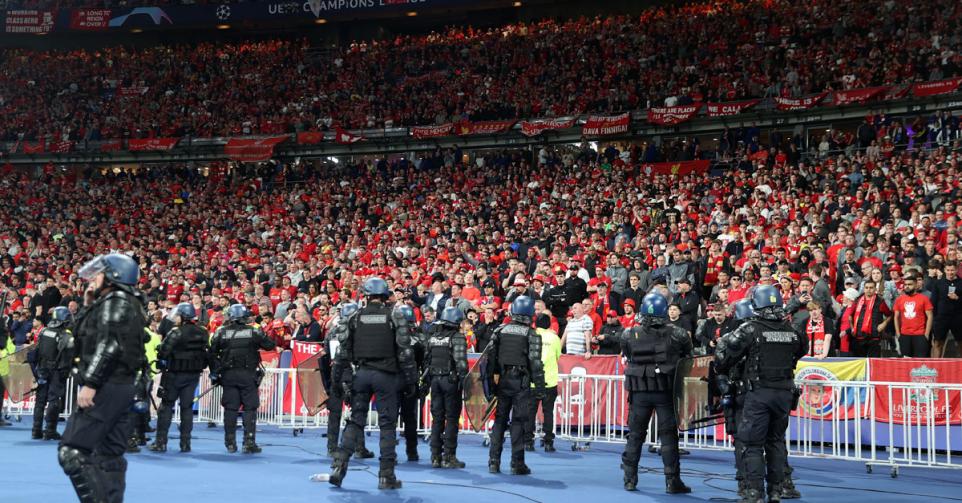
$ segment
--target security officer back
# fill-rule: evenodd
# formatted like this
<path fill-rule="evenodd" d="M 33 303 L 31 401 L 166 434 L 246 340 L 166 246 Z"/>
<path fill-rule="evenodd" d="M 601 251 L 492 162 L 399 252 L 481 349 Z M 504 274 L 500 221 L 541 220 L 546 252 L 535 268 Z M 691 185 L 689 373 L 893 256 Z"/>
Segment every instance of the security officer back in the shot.
<path fill-rule="evenodd" d="M 622 459 L 625 489 L 631 491 L 636 489 L 641 448 L 645 438 L 652 413 L 657 411 L 659 439 L 666 483 L 666 493 L 687 493 L 691 491 L 681 480 L 678 444 L 678 434 L 673 399 L 673 383 L 676 366 L 679 360 L 692 354 L 693 345 L 686 331 L 668 323 L 667 315 L 668 305 L 667 299 L 659 293 L 650 293 L 643 298 L 639 312 L 640 324 L 625 331 L 621 337 L 622 354 L 629 360 L 625 373 L 625 388 L 628 393 L 630 406 L 628 440 Z"/>
<path fill-rule="evenodd" d="M 511 321 L 495 330 L 489 343 L 488 369 L 495 381 L 495 392 L 498 400 L 489 453 L 489 473 L 500 473 L 500 460 L 503 449 L 504 437 L 510 416 L 511 452 L 511 474 L 516 475 L 526 475 L 532 473 L 524 458 L 524 432 L 531 409 L 531 383 L 537 390 L 545 389 L 543 364 L 541 358 L 541 339 L 531 326 L 534 313 L 534 300 L 527 296 L 518 296 L 510 307 Z"/>
<path fill-rule="evenodd" d="M 741 385 L 747 390 L 736 434 L 744 445 L 743 462 L 748 485 L 743 502 L 759 503 L 764 501 L 764 480 L 767 466 L 768 496 L 770 500 L 779 501 L 787 454 L 784 449 L 774 449 L 765 456 L 765 445 L 783 445 L 793 401 L 794 379 L 793 373 L 796 362 L 807 353 L 807 339 L 799 335 L 785 320 L 780 291 L 770 286 L 759 286 L 752 294 L 752 306 L 758 316 L 724 337 L 726 343 L 716 350 L 715 361 L 718 372 L 722 375 L 746 358 Z"/>
<path fill-rule="evenodd" d="M 244 430 L 243 453 L 257 453 L 262 451 L 256 444 L 256 415 L 259 404 L 259 383 L 262 375 L 259 370 L 260 362 L 259 350 L 273 350 L 277 345 L 259 329 L 247 324 L 247 320 L 250 314 L 246 307 L 240 304 L 233 304 L 227 310 L 227 323 L 216 332 L 211 342 L 209 363 L 211 368 L 211 378 L 215 385 L 222 385 L 223 394 L 221 403 L 224 408 L 225 445 L 229 453 L 236 452 L 236 435 L 237 419 L 239 408 L 243 405 L 243 424 Z"/>
<path fill-rule="evenodd" d="M 348 365 L 338 367 L 339 375 L 334 375 L 332 362 L 336 355 L 340 341 L 346 338 L 346 333 L 348 329 L 347 321 L 360 307 L 355 303 L 351 302 L 343 305 L 339 311 L 339 317 L 331 332 L 324 340 L 325 351 L 328 357 L 319 359 L 319 365 L 326 381 L 325 385 L 328 391 L 327 408 L 329 412 L 327 430 L 327 452 L 329 457 L 333 459 L 336 455 L 341 429 L 341 422 L 344 405 L 350 405 L 350 401 L 345 396 L 343 382 L 353 382 L 353 369 Z M 373 453 L 365 448 L 364 441 L 364 435 L 360 435 L 356 447 L 355 456 L 366 459 L 374 457 Z"/>
<path fill-rule="evenodd" d="M 431 397 L 432 428 L 430 441 L 432 466 L 436 468 L 464 468 L 465 464 L 456 458 L 458 428 L 462 405 L 462 391 L 461 382 L 468 372 L 467 351 L 467 342 L 465 336 L 460 333 L 460 325 L 465 316 L 458 307 L 449 307 L 444 309 L 426 344 L 425 365 L 428 375 Z"/>
<path fill-rule="evenodd" d="M 78 371 L 76 375 L 82 386 L 78 394 L 78 408 L 69 419 L 58 450 L 59 463 L 70 479 L 81 502 L 123 502 L 127 463 L 124 457 L 127 439 L 130 434 L 129 412 L 134 396 L 134 381 L 145 366 L 144 342 L 147 323 L 143 297 L 135 288 L 139 278 L 139 267 L 130 257 L 120 254 L 110 254 L 96 257 L 79 270 L 78 275 L 89 282 L 95 299 L 78 321 L 75 337 Z"/>
<path fill-rule="evenodd" d="M 206 330 L 196 325 L 196 312 L 194 306 L 189 303 L 181 303 L 175 310 L 179 318 L 179 325 L 167 334 L 158 350 L 158 366 L 163 372 L 158 392 L 161 402 L 158 412 L 156 440 L 150 447 L 150 451 L 165 452 L 175 401 L 180 401 L 180 452 L 189 452 L 193 420 L 193 398 L 202 372 L 207 366 L 209 347 L 209 335 Z"/>
<path fill-rule="evenodd" d="M 70 350 L 72 333 L 68 327 L 71 315 L 67 307 L 58 307 L 53 310 L 50 323 L 41 331 L 37 348 L 37 390 L 35 398 L 32 439 L 56 440 L 61 438 L 56 430 L 59 416 L 64 407 L 64 400 L 67 380 L 71 364 L 72 355 Z M 42 427 L 46 420 L 46 428 Z"/>
<path fill-rule="evenodd" d="M 342 375 L 342 367 L 353 363 L 357 371 L 350 385 L 342 381 L 346 394 L 351 396 L 352 412 L 344 432 L 341 446 L 334 460 L 330 483 L 340 488 L 346 474 L 349 461 L 365 425 L 372 395 L 376 401 L 380 434 L 380 446 L 379 489 L 398 489 L 402 484 L 395 476 L 399 390 L 403 390 L 406 396 L 416 394 L 417 372 L 407 319 L 383 303 L 390 294 L 385 280 L 375 277 L 365 281 L 362 289 L 369 303 L 349 318 L 346 338 L 340 343 L 334 364 L 334 374 Z"/>
<path fill-rule="evenodd" d="M 418 393 L 406 395 L 402 392 L 399 397 L 399 409 L 400 419 L 403 424 L 403 435 L 405 442 L 407 459 L 411 462 L 418 461 L 419 457 L 417 449 L 418 441 L 417 431 L 419 411 L 420 411 Z M 411 342 L 411 348 L 414 354 L 417 375 L 421 375 L 424 364 L 424 357 L 425 349 L 416 326 L 416 320 L 413 309 L 405 304 L 398 304 L 395 308 L 395 317 L 403 317 L 406 322 L 405 326 L 409 333 L 408 337 Z"/>

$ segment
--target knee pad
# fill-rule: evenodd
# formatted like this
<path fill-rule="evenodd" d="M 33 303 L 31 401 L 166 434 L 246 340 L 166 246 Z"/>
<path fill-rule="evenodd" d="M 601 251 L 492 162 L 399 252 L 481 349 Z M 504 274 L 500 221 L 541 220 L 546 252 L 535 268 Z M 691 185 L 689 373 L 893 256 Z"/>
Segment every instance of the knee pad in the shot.
<path fill-rule="evenodd" d="M 111 457 L 103 458 L 100 462 L 100 468 L 105 472 L 126 472 L 127 468 L 127 460 L 122 456 Z"/>
<path fill-rule="evenodd" d="M 58 450 L 58 461 L 64 472 L 68 475 L 76 474 L 81 472 L 83 468 L 92 464 L 90 457 L 78 449 L 71 446 L 61 445 Z"/>

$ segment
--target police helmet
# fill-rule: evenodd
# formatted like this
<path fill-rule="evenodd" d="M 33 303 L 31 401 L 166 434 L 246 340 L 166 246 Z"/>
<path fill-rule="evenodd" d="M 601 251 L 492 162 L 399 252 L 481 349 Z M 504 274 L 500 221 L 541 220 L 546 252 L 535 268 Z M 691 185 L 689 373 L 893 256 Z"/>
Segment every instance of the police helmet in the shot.
<path fill-rule="evenodd" d="M 134 286 L 138 283 L 140 276 L 139 266 L 132 258 L 124 254 L 118 253 L 111 253 L 104 255 L 99 255 L 95 257 L 82 266 L 78 272 L 78 276 L 83 279 L 89 281 L 93 279 L 97 274 L 103 272 L 107 281 L 114 284 L 129 286 Z"/>
<path fill-rule="evenodd" d="M 250 313 L 247 308 L 247 307 L 242 304 L 232 304 L 227 310 L 227 319 L 230 321 L 240 321 L 245 319 L 249 317 Z"/>
<path fill-rule="evenodd" d="M 533 317 L 535 313 L 534 300 L 528 296 L 523 295 L 516 298 L 512 303 L 510 307 L 510 314 L 513 316 Z"/>
<path fill-rule="evenodd" d="M 661 294 L 656 292 L 651 292 L 644 297 L 639 310 L 639 315 L 644 316 L 658 318 L 667 318 L 668 314 L 668 306 L 669 306 L 667 298 Z"/>
<path fill-rule="evenodd" d="M 54 308 L 51 313 L 50 323 L 48 325 L 53 328 L 58 327 L 62 325 L 70 319 L 72 315 L 68 308 L 60 306 Z"/>
<path fill-rule="evenodd" d="M 182 321 L 192 321 L 196 319 L 197 315 L 195 307 L 190 302 L 185 302 L 177 305 L 174 310 L 176 314 L 180 316 Z"/>
<path fill-rule="evenodd" d="M 438 320 L 449 325 L 456 326 L 460 326 L 460 324 L 465 318 L 464 314 L 459 308 L 455 307 L 446 307 Z"/>
<path fill-rule="evenodd" d="M 414 309 L 410 306 L 405 304 L 401 304 L 397 309 L 400 314 L 406 321 L 410 322 L 414 322 L 416 318 L 415 317 Z"/>
<path fill-rule="evenodd" d="M 781 292 L 773 286 L 769 285 L 760 285 L 753 290 L 751 300 L 753 309 L 757 311 L 761 309 L 772 307 L 782 307 L 783 303 Z"/>
<path fill-rule="evenodd" d="M 386 281 L 379 277 L 372 277 L 365 281 L 363 285 L 363 292 L 366 296 L 373 297 L 380 297 L 387 298 L 390 294 Z"/>
<path fill-rule="evenodd" d="M 734 304 L 735 319 L 740 321 L 752 317 L 756 314 L 752 305 L 752 299 L 742 299 Z"/>
<path fill-rule="evenodd" d="M 351 302 L 342 305 L 340 309 L 339 314 L 341 318 L 348 318 L 359 310 L 359 306 L 357 303 Z"/>

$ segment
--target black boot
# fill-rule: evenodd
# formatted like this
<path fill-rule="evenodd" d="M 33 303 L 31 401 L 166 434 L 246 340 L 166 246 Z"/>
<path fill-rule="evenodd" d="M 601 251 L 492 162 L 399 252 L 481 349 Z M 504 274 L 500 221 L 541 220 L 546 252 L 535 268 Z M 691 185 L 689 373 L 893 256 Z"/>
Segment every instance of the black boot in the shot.
<path fill-rule="evenodd" d="M 415 462 L 419 461 L 419 456 L 416 445 L 412 446 L 408 446 L 406 455 L 409 462 Z"/>
<path fill-rule="evenodd" d="M 531 474 L 530 468 L 522 461 L 518 462 L 512 462 L 511 467 L 511 475 L 527 475 Z"/>
<path fill-rule="evenodd" d="M 793 480 L 787 474 L 781 485 L 781 489 L 780 496 L 781 499 L 797 499 L 801 497 L 800 493 L 795 486 Z"/>
<path fill-rule="evenodd" d="M 329 446 L 327 450 L 327 456 L 333 460 L 335 456 L 336 456 L 338 451 L 337 447 L 333 447 Z"/>
<path fill-rule="evenodd" d="M 551 440 L 545 440 L 544 443 L 544 451 L 547 453 L 551 453 L 556 452 L 556 450 L 553 444 L 553 439 Z"/>
<path fill-rule="evenodd" d="M 439 453 L 432 452 L 431 458 L 431 462 L 432 468 L 441 468 L 442 466 L 442 455 Z"/>
<path fill-rule="evenodd" d="M 378 490 L 394 490 L 402 488 L 402 482 L 396 478 L 393 466 L 387 465 L 381 467 L 379 474 Z"/>
<path fill-rule="evenodd" d="M 43 440 L 47 441 L 52 440 L 59 440 L 63 437 L 55 430 L 49 430 L 43 432 Z"/>
<path fill-rule="evenodd" d="M 532 441 L 526 441 L 524 446 L 524 450 L 528 452 L 533 452 L 535 451 L 534 442 Z"/>
<path fill-rule="evenodd" d="M 637 488 L 638 472 L 637 465 L 631 465 L 623 462 L 621 466 L 624 473 L 623 482 L 624 480 L 624 489 L 627 491 L 635 491 Z"/>
<path fill-rule="evenodd" d="M 768 498 L 769 503 L 780 503 L 781 499 L 781 494 L 782 486 L 779 484 L 769 484 L 767 492 Z"/>
<path fill-rule="evenodd" d="M 494 474 L 500 474 L 500 461 L 496 459 L 489 458 L 488 467 L 489 473 Z"/>
<path fill-rule="evenodd" d="M 139 453 L 141 450 L 138 444 L 138 441 L 136 437 L 132 437 L 128 439 L 126 451 L 128 453 Z"/>
<path fill-rule="evenodd" d="M 685 485 L 682 481 L 679 475 L 677 473 L 670 475 L 666 474 L 666 493 L 671 494 L 686 494 L 691 492 L 691 488 Z"/>
<path fill-rule="evenodd" d="M 158 436 L 152 444 L 147 448 L 153 452 L 165 453 L 167 450 L 167 439 Z"/>
<path fill-rule="evenodd" d="M 343 480 L 346 475 L 347 471 L 348 460 L 340 455 L 339 451 L 335 456 L 331 466 L 332 470 L 329 480 L 329 483 L 337 487 L 341 487 Z"/>
<path fill-rule="evenodd" d="M 236 438 L 234 433 L 225 433 L 225 447 L 229 453 L 236 453 L 237 451 Z"/>
<path fill-rule="evenodd" d="M 442 464 L 443 468 L 456 469 L 461 469 L 465 468 L 466 464 L 458 459 L 454 453 L 444 455 Z"/>
<path fill-rule="evenodd" d="M 374 453 L 363 446 L 362 446 L 356 450 L 354 456 L 359 459 L 369 459 L 375 457 Z"/>
<path fill-rule="evenodd" d="M 745 498 L 747 493 L 748 488 L 747 483 L 743 480 L 738 480 L 738 489 L 737 494 L 739 498 Z"/>
<path fill-rule="evenodd" d="M 180 442 L 180 452 L 184 453 L 191 452 L 191 440 L 188 436 L 188 438 L 181 437 Z"/>
<path fill-rule="evenodd" d="M 255 439 L 255 432 L 245 432 L 243 444 L 242 449 L 244 450 L 241 452 L 248 454 L 254 454 L 261 453 L 262 449 L 256 444 Z"/>
<path fill-rule="evenodd" d="M 747 488 L 744 496 L 738 503 L 765 503 L 765 500 L 762 496 L 762 491 L 754 488 Z"/>
<path fill-rule="evenodd" d="M 42 439 L 43 437 L 42 427 L 35 424 L 32 430 L 31 437 L 32 439 L 37 440 Z"/>

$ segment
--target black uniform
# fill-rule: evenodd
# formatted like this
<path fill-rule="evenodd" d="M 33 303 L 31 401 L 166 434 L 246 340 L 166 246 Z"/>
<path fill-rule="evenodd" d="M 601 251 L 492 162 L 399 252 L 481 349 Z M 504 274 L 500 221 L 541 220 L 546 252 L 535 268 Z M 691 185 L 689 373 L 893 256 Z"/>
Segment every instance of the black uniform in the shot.
<path fill-rule="evenodd" d="M 207 331 L 191 322 L 186 322 L 179 327 L 172 329 L 166 336 L 158 349 L 158 360 L 164 370 L 161 378 L 158 396 L 161 400 L 158 412 L 156 443 L 160 451 L 166 447 L 168 432 L 172 420 L 174 404 L 179 400 L 180 404 L 180 445 L 182 451 L 189 451 L 193 420 L 193 398 L 202 372 L 207 366 L 209 347 L 209 335 Z"/>
<path fill-rule="evenodd" d="M 83 386 L 97 389 L 93 406 L 75 411 L 68 422 L 58 452 L 59 461 L 72 483 L 81 502 L 96 501 L 122 502 L 125 488 L 125 475 L 127 464 L 124 455 L 130 431 L 129 412 L 134 396 L 134 383 L 146 365 L 144 349 L 147 321 L 142 295 L 131 287 L 117 286 L 110 290 L 104 290 L 88 309 L 81 314 L 74 337 L 79 363 L 77 376 Z"/>
<path fill-rule="evenodd" d="M 406 320 L 380 301 L 373 299 L 349 318 L 346 337 L 341 343 L 335 358 L 333 376 L 342 377 L 341 385 L 346 386 L 345 394 L 350 395 L 352 409 L 350 418 L 347 422 L 340 447 L 334 462 L 334 470 L 330 482 L 337 486 L 341 485 L 350 458 L 358 443 L 358 437 L 362 436 L 372 396 L 375 397 L 378 415 L 380 457 L 379 488 L 399 488 L 401 483 L 393 475 L 397 457 L 396 451 L 399 391 L 403 390 L 407 396 L 416 394 L 417 373 L 416 364 Z M 353 382 L 347 384 L 343 379 L 343 370 L 353 362 L 356 369 Z"/>
<path fill-rule="evenodd" d="M 221 404 L 224 408 L 225 444 L 230 452 L 236 451 L 236 436 L 237 418 L 239 409 L 243 404 L 244 452 L 255 452 L 259 450 L 255 444 L 256 415 L 259 404 L 259 383 L 262 376 L 259 371 L 260 361 L 259 349 L 273 350 L 277 345 L 259 329 L 236 321 L 231 321 L 216 332 L 211 342 L 209 362 L 212 374 L 219 377 L 219 383 L 223 389 Z"/>
<path fill-rule="evenodd" d="M 747 481 L 746 501 L 762 501 L 767 461 L 769 494 L 780 494 L 787 455 L 784 439 L 793 402 L 794 378 L 793 372 L 796 363 L 807 351 L 807 339 L 801 336 L 785 321 L 782 310 L 767 308 L 758 312 L 759 317 L 747 322 L 723 338 L 725 343 L 716 348 L 715 360 L 718 373 L 725 374 L 745 359 L 744 374 L 739 385 L 746 389 L 742 413 L 738 421 L 736 437 L 742 444 L 744 470 Z M 771 448 L 765 460 L 766 444 Z"/>
<path fill-rule="evenodd" d="M 325 350 L 327 357 L 320 358 L 318 361 L 328 394 L 327 408 L 329 412 L 327 430 L 327 450 L 329 457 L 334 458 L 338 447 L 344 405 L 351 405 L 345 398 L 343 383 L 347 383 L 348 388 L 353 381 L 353 370 L 349 364 L 338 369 L 339 375 L 333 375 L 332 359 L 336 357 L 337 349 L 340 341 L 345 339 L 348 328 L 346 319 L 341 318 L 324 342 Z M 369 458 L 374 456 L 366 448 L 364 444 L 365 435 L 357 436 L 356 456 Z"/>
<path fill-rule="evenodd" d="M 403 424 L 403 435 L 406 447 L 406 455 L 409 461 L 418 461 L 419 457 L 417 449 L 418 441 L 417 428 L 420 409 L 419 398 L 417 394 L 405 394 L 402 390 L 399 394 L 399 411 L 400 419 Z M 409 330 L 409 337 L 416 365 L 416 374 L 420 375 L 424 367 L 425 355 L 425 349 L 414 325 L 406 325 L 406 330 Z"/>
<path fill-rule="evenodd" d="M 488 350 L 489 355 L 488 370 L 499 378 L 494 390 L 498 400 L 496 408 L 495 422 L 491 434 L 491 443 L 489 453 L 489 471 L 497 474 L 500 470 L 500 461 L 509 415 L 511 419 L 510 429 L 511 439 L 511 466 L 513 474 L 526 474 L 531 472 L 525 464 L 524 455 L 525 427 L 531 412 L 531 384 L 540 389 L 545 389 L 545 379 L 543 365 L 541 358 L 541 338 L 531 327 L 531 321 L 518 315 L 509 323 L 499 327 L 494 331 Z"/>
<path fill-rule="evenodd" d="M 66 385 L 71 363 L 71 353 L 68 347 L 73 343 L 70 339 L 72 335 L 71 331 L 61 324 L 56 327 L 49 326 L 41 331 L 37 348 L 37 363 L 36 367 L 38 383 L 35 399 L 33 430 L 33 438 L 59 439 L 56 429 L 59 416 L 63 409 Z M 42 428 L 46 419 L 46 429 Z"/>
<path fill-rule="evenodd" d="M 621 336 L 622 352 L 629 362 L 625 371 L 625 385 L 630 405 L 628 438 L 622 461 L 626 489 L 633 490 L 637 483 L 638 465 L 652 413 L 657 411 L 658 425 L 658 435 L 661 446 L 660 451 L 669 492 L 687 492 L 679 477 L 680 469 L 677 426 L 673 398 L 673 383 L 676 366 L 679 360 L 690 355 L 693 347 L 687 332 L 662 318 L 644 317 L 640 325 L 625 330 Z"/>
<path fill-rule="evenodd" d="M 430 441 L 432 465 L 436 467 L 461 468 L 465 465 L 456 459 L 458 427 L 462 406 L 462 380 L 468 373 L 467 350 L 467 342 L 465 336 L 461 334 L 458 327 L 444 323 L 436 324 L 426 343 L 425 366 L 428 375 L 431 397 L 432 428 Z"/>

